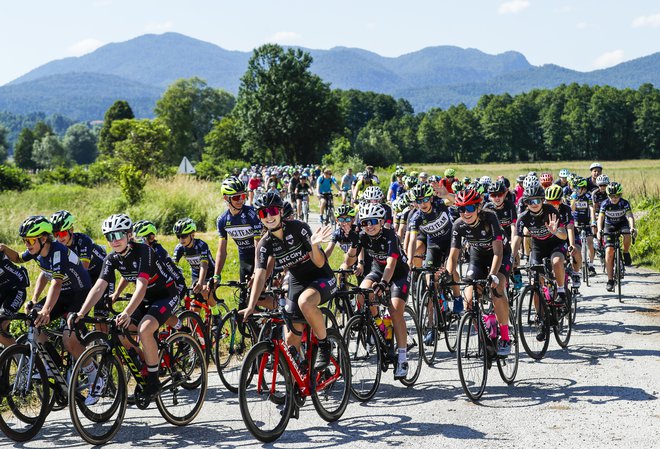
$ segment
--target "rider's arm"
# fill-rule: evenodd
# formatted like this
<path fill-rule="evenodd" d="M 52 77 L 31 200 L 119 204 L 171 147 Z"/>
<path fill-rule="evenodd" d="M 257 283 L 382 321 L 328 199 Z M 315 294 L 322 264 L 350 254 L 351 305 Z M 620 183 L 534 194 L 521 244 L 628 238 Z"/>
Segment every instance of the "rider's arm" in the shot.
<path fill-rule="evenodd" d="M 50 286 L 47 295 L 42 311 L 47 314 L 50 314 L 58 299 L 60 294 L 63 281 L 63 278 L 53 278 L 50 282 Z"/>
<path fill-rule="evenodd" d="M 353 266 L 356 260 L 357 256 L 357 252 L 358 248 L 354 247 L 351 247 L 345 256 L 344 260 L 345 261 L 341 264 L 340 269 L 348 269 L 349 267 Z"/>
<path fill-rule="evenodd" d="M 218 247 L 216 255 L 216 262 L 214 275 L 221 275 L 226 260 L 227 254 L 227 238 L 220 238 L 219 240 Z"/>
<path fill-rule="evenodd" d="M 91 309 L 98 301 L 102 296 L 106 289 L 108 284 L 105 280 L 99 278 L 89 292 L 80 310 L 77 314 L 80 316 L 84 316 L 88 314 Z"/>
<path fill-rule="evenodd" d="M 387 259 L 386 265 L 381 278 L 382 281 L 390 284 L 392 280 L 396 266 L 398 257 L 389 256 Z"/>
<path fill-rule="evenodd" d="M 331 240 L 325 249 L 325 251 L 326 257 L 329 259 L 336 245 L 336 242 Z"/>
<path fill-rule="evenodd" d="M 5 253 L 5 254 L 10 261 L 14 263 L 22 263 L 24 262 L 21 257 L 20 254 L 11 248 L 3 244 L 0 244 L 0 251 Z"/>
<path fill-rule="evenodd" d="M 452 274 L 452 278 L 457 272 L 458 258 L 459 258 L 460 252 L 460 248 L 451 248 L 448 258 L 447 263 L 447 271 Z"/>
<path fill-rule="evenodd" d="M 493 257 L 490 270 L 489 275 L 497 275 L 498 271 L 499 271 L 503 256 L 503 241 L 498 239 L 492 242 L 493 253 Z"/>
<path fill-rule="evenodd" d="M 34 303 L 38 302 L 38 299 L 45 287 L 48 283 L 48 280 L 43 272 L 40 272 L 36 282 L 35 285 L 32 296 L 32 300 Z"/>
<path fill-rule="evenodd" d="M 416 231 L 410 231 L 410 236 L 407 251 L 408 256 L 409 254 L 408 262 L 408 264 L 411 268 L 414 264 L 414 257 L 416 253 L 416 249 L 417 233 Z"/>
<path fill-rule="evenodd" d="M 115 288 L 113 295 L 112 295 L 114 299 L 119 298 L 121 294 L 125 289 L 128 286 L 129 282 L 124 278 L 122 276 L 116 285 Z"/>
<path fill-rule="evenodd" d="M 250 291 L 250 295 L 249 302 L 246 308 L 251 311 L 255 309 L 262 291 L 264 287 L 267 277 L 267 273 L 265 268 L 255 268 L 254 276 L 251 290 Z"/>

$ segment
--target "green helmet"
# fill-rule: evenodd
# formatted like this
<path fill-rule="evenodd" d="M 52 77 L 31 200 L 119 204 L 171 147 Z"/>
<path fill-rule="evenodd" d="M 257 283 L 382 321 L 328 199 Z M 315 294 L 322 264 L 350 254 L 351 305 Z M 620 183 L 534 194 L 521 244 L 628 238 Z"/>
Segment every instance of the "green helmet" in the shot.
<path fill-rule="evenodd" d="M 151 221 L 145 220 L 141 220 L 133 224 L 133 232 L 136 237 L 146 237 L 151 234 L 156 234 L 157 230 L 155 226 Z"/>
<path fill-rule="evenodd" d="M 586 178 L 582 177 L 577 177 L 573 179 L 573 184 L 575 188 L 580 188 L 584 187 L 584 188 L 588 187 L 588 182 Z"/>
<path fill-rule="evenodd" d="M 545 199 L 548 201 L 560 201 L 563 196 L 563 190 L 561 186 L 554 184 L 545 189 Z"/>
<path fill-rule="evenodd" d="M 456 171 L 455 173 L 455 169 L 451 168 L 449 168 L 445 170 L 444 175 L 446 177 L 455 177 Z"/>
<path fill-rule="evenodd" d="M 465 185 L 460 181 L 454 181 L 452 184 L 452 190 L 456 193 L 460 191 L 465 189 Z"/>
<path fill-rule="evenodd" d="M 197 229 L 195 222 L 190 218 L 185 218 L 177 221 L 174 226 L 173 230 L 176 235 L 182 235 L 189 234 L 196 231 Z"/>
<path fill-rule="evenodd" d="M 419 174 L 419 172 L 417 171 L 411 171 L 409 174 L 410 178 L 411 177 L 417 178 Z"/>
<path fill-rule="evenodd" d="M 67 231 L 72 228 L 75 218 L 68 210 L 62 210 L 55 213 L 51 216 L 50 221 L 52 225 L 53 232 Z"/>
<path fill-rule="evenodd" d="M 607 186 L 606 191 L 608 195 L 621 195 L 623 192 L 623 187 L 620 183 L 616 182 L 612 182 Z"/>
<path fill-rule="evenodd" d="M 231 196 L 240 193 L 244 193 L 246 190 L 245 184 L 238 178 L 233 176 L 224 180 L 221 186 L 221 192 L 223 195 L 227 195 Z"/>
<path fill-rule="evenodd" d="M 30 216 L 23 222 L 19 228 L 19 233 L 20 237 L 24 238 L 29 237 L 38 237 L 45 233 L 52 234 L 53 230 L 52 224 L 43 216 Z"/>
<path fill-rule="evenodd" d="M 404 182 L 406 189 L 411 189 L 418 184 L 418 180 L 416 177 L 412 176 L 408 176 Z"/>
<path fill-rule="evenodd" d="M 335 217 L 345 216 L 354 217 L 356 216 L 356 212 L 354 208 L 347 204 L 345 204 L 338 206 L 335 210 Z"/>
<path fill-rule="evenodd" d="M 425 198 L 433 196 L 434 190 L 433 192 L 433 188 L 429 185 L 427 184 L 417 184 L 411 191 L 413 196 L 417 199 Z"/>

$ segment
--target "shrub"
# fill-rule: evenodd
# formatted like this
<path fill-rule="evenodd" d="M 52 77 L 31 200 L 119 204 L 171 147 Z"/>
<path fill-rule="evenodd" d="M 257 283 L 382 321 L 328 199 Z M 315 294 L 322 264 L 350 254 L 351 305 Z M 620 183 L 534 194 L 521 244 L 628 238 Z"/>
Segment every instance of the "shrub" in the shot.
<path fill-rule="evenodd" d="M 6 165 L 0 165 L 0 191 L 13 190 L 23 191 L 31 187 L 31 181 L 28 174 L 26 172 L 19 168 Z"/>
<path fill-rule="evenodd" d="M 144 187 L 146 183 L 146 179 L 143 175 L 142 171 L 131 165 L 124 165 L 119 170 L 118 179 L 122 194 L 125 200 L 129 203 L 136 203 L 140 201 L 144 194 Z"/>

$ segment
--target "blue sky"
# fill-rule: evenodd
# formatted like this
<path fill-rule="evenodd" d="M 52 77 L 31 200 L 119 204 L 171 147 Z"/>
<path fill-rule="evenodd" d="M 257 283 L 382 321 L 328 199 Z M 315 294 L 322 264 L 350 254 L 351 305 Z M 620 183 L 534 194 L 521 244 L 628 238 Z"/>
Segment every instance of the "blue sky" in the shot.
<path fill-rule="evenodd" d="M 324 2 L 308 0 L 179 1 L 161 0 L 75 0 L 51 1 L 16 0 L 2 4 L 0 34 L 0 86 L 44 63 L 69 56 L 78 56 L 110 42 L 121 42 L 146 33 L 177 32 L 214 43 L 226 49 L 247 51 L 268 41 L 323 50 L 337 46 L 359 47 L 387 56 L 397 56 L 430 46 L 449 45 L 478 49 L 493 54 L 514 50 L 522 52 L 533 65 L 552 63 L 577 70 L 588 71 L 605 67 L 660 51 L 660 2 L 656 0 L 623 1 L 607 0 L 503 0 L 447 1 L 331 0 Z"/>

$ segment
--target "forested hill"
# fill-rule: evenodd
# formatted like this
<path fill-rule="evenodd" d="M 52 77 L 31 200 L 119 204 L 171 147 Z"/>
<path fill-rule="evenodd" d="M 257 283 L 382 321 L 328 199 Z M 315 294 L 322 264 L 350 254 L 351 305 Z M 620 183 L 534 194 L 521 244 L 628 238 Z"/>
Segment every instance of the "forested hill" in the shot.
<path fill-rule="evenodd" d="M 113 99 L 127 99 L 133 107 L 137 116 L 151 117 L 154 102 L 173 80 L 197 76 L 210 84 L 235 94 L 252 52 L 228 51 L 216 45 L 175 33 L 166 33 L 159 35 L 145 35 L 125 42 L 106 45 L 87 55 L 53 61 L 37 68 L 0 88 L 0 110 L 23 115 L 35 111 L 64 114 L 78 120 L 99 119 Z M 312 69 L 334 88 L 381 92 L 409 99 L 417 111 L 463 103 L 469 106 L 475 105 L 480 96 L 489 93 L 517 93 L 537 88 L 551 88 L 564 83 L 608 84 L 619 88 L 630 87 L 635 88 L 644 83 L 660 84 L 660 53 L 620 64 L 612 68 L 590 72 L 578 72 L 552 65 L 532 66 L 522 54 L 512 51 L 490 56 L 478 50 L 446 46 L 427 48 L 392 59 L 361 49 L 338 47 L 328 50 L 308 50 L 314 58 Z"/>

